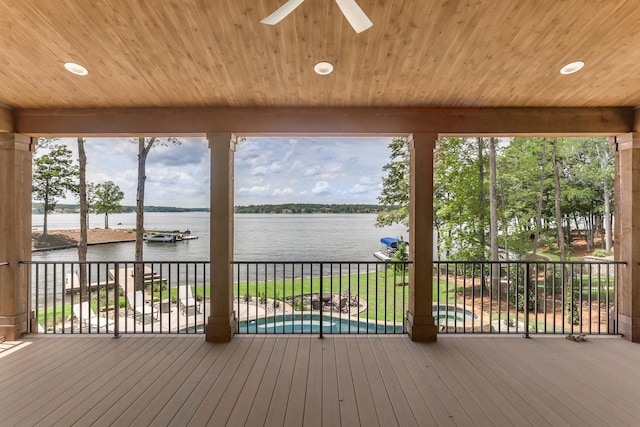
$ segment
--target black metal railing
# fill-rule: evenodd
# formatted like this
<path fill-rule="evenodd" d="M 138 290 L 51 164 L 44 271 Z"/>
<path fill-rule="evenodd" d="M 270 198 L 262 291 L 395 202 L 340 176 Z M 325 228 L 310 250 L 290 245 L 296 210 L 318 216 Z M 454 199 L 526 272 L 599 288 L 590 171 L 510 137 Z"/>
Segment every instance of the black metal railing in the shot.
<path fill-rule="evenodd" d="M 486 262 L 453 261 L 449 262 L 434 262 L 434 276 L 438 278 L 434 291 L 434 318 L 440 333 L 511 333 L 522 334 L 527 337 L 531 334 L 617 334 L 617 305 L 616 284 L 618 270 L 624 262 L 529 262 L 525 261 L 499 262 Z"/>
<path fill-rule="evenodd" d="M 122 333 L 203 333 L 208 309 L 209 279 L 209 262 L 149 262 L 22 262 L 30 270 L 32 317 L 37 324 L 31 324 L 31 330 L 43 333 L 97 333 L 118 335 Z"/>
<path fill-rule="evenodd" d="M 404 333 L 403 319 L 408 305 L 408 262 L 266 262 L 234 262 L 234 308 L 238 322 L 238 333 L 261 334 L 318 334 L 321 338 L 325 334 L 391 334 Z"/>
<path fill-rule="evenodd" d="M 617 307 L 616 282 L 621 262 L 537 262 L 515 261 L 487 262 L 451 261 L 434 263 L 433 299 L 432 304 L 434 319 L 440 333 L 515 333 L 527 336 L 531 334 L 617 334 Z M 117 335 L 131 333 L 202 333 L 210 311 L 209 262 L 30 262 L 21 263 L 28 269 L 31 285 L 31 331 L 45 333 L 93 333 Z M 405 332 L 403 323 L 409 304 L 409 262 L 245 262 L 237 261 L 233 263 L 233 308 L 237 320 L 237 332 L 243 334 L 396 334 Z"/>

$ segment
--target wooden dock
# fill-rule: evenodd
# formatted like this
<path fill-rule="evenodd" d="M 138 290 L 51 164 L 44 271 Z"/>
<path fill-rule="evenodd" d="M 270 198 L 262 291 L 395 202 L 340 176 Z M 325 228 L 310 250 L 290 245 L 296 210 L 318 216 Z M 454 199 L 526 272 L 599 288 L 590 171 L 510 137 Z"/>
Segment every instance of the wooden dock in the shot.
<path fill-rule="evenodd" d="M 80 292 L 80 279 L 77 272 L 74 271 L 73 273 L 65 273 L 65 293 L 69 294 L 73 293 Z M 100 282 L 95 282 L 87 283 L 87 291 L 93 291 L 97 290 L 101 288 L 109 288 L 114 286 L 114 282 L 111 280 Z"/>
<path fill-rule="evenodd" d="M 134 267 L 118 269 L 118 284 L 126 291 L 133 288 L 134 284 Z M 65 293 L 69 294 L 80 291 L 80 279 L 77 271 L 65 273 Z M 114 288 L 116 281 L 116 271 L 112 269 L 108 271 L 109 275 L 108 280 L 104 281 L 87 283 L 87 290 L 94 291 L 103 288 Z M 147 285 L 167 281 L 158 274 L 154 272 L 149 266 L 144 266 L 144 283 Z"/>
<path fill-rule="evenodd" d="M 129 267 L 127 268 L 120 268 L 118 271 L 118 284 L 126 293 L 133 292 L 135 284 L 134 279 L 134 267 Z M 167 281 L 161 277 L 161 276 L 153 271 L 151 267 L 145 265 L 144 270 L 144 284 L 147 285 L 159 283 Z M 109 275 L 115 283 L 116 276 L 116 272 L 113 270 L 109 270 Z"/>

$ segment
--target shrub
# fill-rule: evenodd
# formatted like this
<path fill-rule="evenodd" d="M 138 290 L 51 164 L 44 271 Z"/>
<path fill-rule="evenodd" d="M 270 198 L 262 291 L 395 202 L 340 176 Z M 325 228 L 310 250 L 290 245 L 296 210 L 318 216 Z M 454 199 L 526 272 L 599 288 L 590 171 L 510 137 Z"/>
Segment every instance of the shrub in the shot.
<path fill-rule="evenodd" d="M 613 251 L 608 251 L 604 249 L 598 249 L 594 250 L 592 255 L 595 257 L 602 257 L 602 258 L 613 255 Z"/>
<path fill-rule="evenodd" d="M 305 311 L 306 307 L 302 298 L 300 297 L 296 297 L 293 301 L 293 306 L 294 310 L 299 311 Z"/>
<path fill-rule="evenodd" d="M 508 299 L 510 304 L 519 312 L 525 312 L 525 290 L 527 282 L 530 279 L 525 277 L 525 268 L 514 265 L 511 268 L 510 276 L 508 287 Z M 528 291 L 528 307 L 529 311 L 535 310 L 536 302 L 536 292 L 535 285 L 530 284 Z"/>

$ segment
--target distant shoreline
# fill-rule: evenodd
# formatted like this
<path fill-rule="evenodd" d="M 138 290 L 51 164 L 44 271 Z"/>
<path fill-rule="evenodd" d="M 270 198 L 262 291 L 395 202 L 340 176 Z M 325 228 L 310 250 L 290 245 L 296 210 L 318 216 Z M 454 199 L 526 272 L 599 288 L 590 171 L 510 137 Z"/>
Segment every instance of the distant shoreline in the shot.
<path fill-rule="evenodd" d="M 343 214 L 375 214 L 383 210 L 393 210 L 398 208 L 395 206 L 383 206 L 372 204 L 335 204 L 291 203 L 277 204 L 237 205 L 234 208 L 234 213 L 241 214 L 245 213 L 280 214 L 312 214 L 317 213 L 324 214 L 328 213 Z M 189 208 L 154 206 L 145 206 L 144 213 L 179 213 L 210 212 L 210 208 Z M 58 209 L 51 214 L 68 213 L 79 213 L 79 205 L 73 205 L 57 204 Z M 31 213 L 39 215 L 43 214 L 41 203 L 32 202 L 33 209 Z M 133 206 L 123 206 L 119 213 L 135 213 L 137 208 Z"/>

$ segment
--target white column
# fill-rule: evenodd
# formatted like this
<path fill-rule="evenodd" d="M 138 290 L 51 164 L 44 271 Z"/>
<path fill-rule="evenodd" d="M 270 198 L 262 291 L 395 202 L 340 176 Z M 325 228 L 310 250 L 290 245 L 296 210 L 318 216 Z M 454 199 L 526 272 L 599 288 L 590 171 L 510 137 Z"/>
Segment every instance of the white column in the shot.
<path fill-rule="evenodd" d="M 28 303 L 29 287 L 27 271 L 28 267 L 19 265 L 19 261 L 31 261 L 31 209 L 32 165 L 31 138 L 22 135 L 9 133 L 0 133 L 0 262 L 8 262 L 7 266 L 0 266 L 0 336 L 4 336 L 6 340 L 16 340 L 28 331 Z"/>
<path fill-rule="evenodd" d="M 233 268 L 234 210 L 234 155 L 236 143 L 235 135 L 228 133 L 207 133 L 211 155 L 210 188 L 210 304 L 211 310 L 206 327 L 206 340 L 212 342 L 227 342 L 231 340 L 236 328 L 236 321 L 232 302 Z"/>
<path fill-rule="evenodd" d="M 437 329 L 435 325 L 432 311 L 433 259 L 433 155 L 438 134 L 414 134 L 409 137 L 410 161 L 410 201 L 409 258 L 412 262 L 410 272 L 409 307 L 405 324 L 412 341 L 435 341 L 437 337 Z"/>

